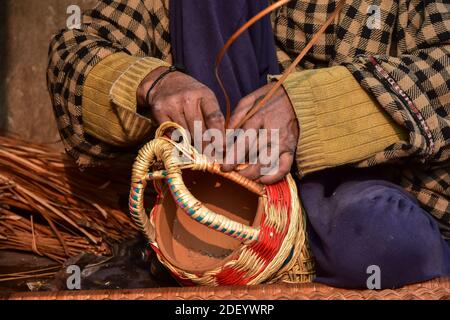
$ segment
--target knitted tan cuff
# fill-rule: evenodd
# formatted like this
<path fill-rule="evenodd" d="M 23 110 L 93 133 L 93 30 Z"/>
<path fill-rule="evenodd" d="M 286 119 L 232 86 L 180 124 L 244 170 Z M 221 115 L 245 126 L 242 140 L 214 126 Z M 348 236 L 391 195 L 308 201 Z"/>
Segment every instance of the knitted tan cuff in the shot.
<path fill-rule="evenodd" d="M 136 91 L 139 85 L 146 75 L 158 67 L 168 64 L 155 58 L 143 58 L 135 57 L 122 53 L 117 53 L 107 57 L 99 62 L 88 74 L 83 87 L 82 115 L 84 128 L 87 133 L 107 143 L 118 146 L 128 146 L 136 144 L 147 138 L 151 128 L 151 120 L 136 113 Z"/>
<path fill-rule="evenodd" d="M 299 121 L 300 127 L 300 136 L 296 154 L 296 159 L 301 177 L 308 173 L 345 164 L 352 163 L 365 159 L 383 150 L 389 146 L 401 140 L 405 140 L 406 135 L 398 125 L 392 121 L 372 97 L 368 95 L 345 67 L 341 66 L 298 72 L 290 75 L 283 85 L 289 96 Z"/>
<path fill-rule="evenodd" d="M 110 91 L 110 99 L 116 104 L 130 110 L 136 111 L 137 104 L 136 99 L 136 92 L 139 85 L 146 76 L 152 71 L 162 66 L 166 66 L 169 67 L 170 65 L 158 59 L 150 57 L 146 57 L 144 58 L 135 58 L 129 66 L 113 84 Z"/>

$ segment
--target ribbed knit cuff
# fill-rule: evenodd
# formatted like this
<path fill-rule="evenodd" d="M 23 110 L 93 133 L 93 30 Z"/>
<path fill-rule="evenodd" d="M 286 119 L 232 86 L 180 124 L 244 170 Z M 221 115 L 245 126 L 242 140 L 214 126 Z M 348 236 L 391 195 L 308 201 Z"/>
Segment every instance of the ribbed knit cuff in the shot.
<path fill-rule="evenodd" d="M 165 62 L 155 58 L 149 57 L 143 58 L 134 58 L 134 59 L 127 69 L 113 84 L 110 91 L 110 97 L 113 102 L 121 106 L 131 110 L 136 111 L 137 104 L 136 97 L 136 92 L 139 85 L 146 76 L 152 71 L 162 66 L 170 67 L 170 65 Z"/>
<path fill-rule="evenodd" d="M 299 121 L 300 127 L 300 135 L 296 155 L 296 159 L 300 176 L 316 171 L 345 164 L 357 162 L 365 159 L 406 138 L 406 134 L 378 105 L 376 101 L 364 91 L 348 70 L 342 66 L 298 72 L 290 75 L 283 85 L 289 96 Z"/>
<path fill-rule="evenodd" d="M 139 85 L 150 72 L 161 66 L 170 66 L 161 60 L 149 57 L 141 58 L 128 55 L 124 53 L 117 53 L 107 57 L 99 62 L 89 73 L 83 87 L 82 115 L 84 128 L 87 133 L 107 143 L 118 146 L 132 146 L 147 138 L 151 128 L 151 120 L 136 113 L 136 92 Z"/>

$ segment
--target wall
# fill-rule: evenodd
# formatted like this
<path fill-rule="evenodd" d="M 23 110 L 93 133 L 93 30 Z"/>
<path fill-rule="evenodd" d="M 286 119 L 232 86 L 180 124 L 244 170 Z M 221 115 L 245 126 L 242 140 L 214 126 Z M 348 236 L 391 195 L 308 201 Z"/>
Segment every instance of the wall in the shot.
<path fill-rule="evenodd" d="M 66 12 L 68 5 L 77 4 L 83 9 L 90 8 L 96 4 L 97 0 L 0 0 L 0 130 L 15 134 L 28 140 L 39 142 L 51 142 L 59 140 L 50 100 L 46 85 L 46 72 L 48 47 L 51 36 L 60 29 L 65 27 L 67 16 Z"/>
<path fill-rule="evenodd" d="M 7 119 L 6 106 L 5 99 L 6 101 L 6 67 L 8 63 L 6 59 L 7 57 L 7 27 L 8 22 L 7 17 L 7 1 L 0 1 L 0 133 L 6 129 L 6 123 Z"/>

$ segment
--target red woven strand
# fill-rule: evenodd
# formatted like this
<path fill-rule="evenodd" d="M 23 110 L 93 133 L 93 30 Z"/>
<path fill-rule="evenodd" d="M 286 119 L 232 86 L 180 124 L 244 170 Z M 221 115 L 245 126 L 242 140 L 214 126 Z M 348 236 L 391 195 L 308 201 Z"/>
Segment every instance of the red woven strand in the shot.
<path fill-rule="evenodd" d="M 287 213 L 287 223 L 281 231 L 278 231 L 273 227 L 267 225 L 267 216 L 265 213 L 261 220 L 259 240 L 248 248 L 255 254 L 262 258 L 264 262 L 260 270 L 264 270 L 275 257 L 279 251 L 288 231 L 288 227 L 290 223 L 291 213 L 290 205 L 291 199 L 290 189 L 286 179 L 274 185 L 270 185 L 266 187 L 269 205 L 270 206 L 280 209 L 285 209 Z M 247 272 L 228 267 L 223 269 L 217 276 L 217 281 L 219 285 L 242 285 L 246 284 L 257 276 L 246 278 Z"/>

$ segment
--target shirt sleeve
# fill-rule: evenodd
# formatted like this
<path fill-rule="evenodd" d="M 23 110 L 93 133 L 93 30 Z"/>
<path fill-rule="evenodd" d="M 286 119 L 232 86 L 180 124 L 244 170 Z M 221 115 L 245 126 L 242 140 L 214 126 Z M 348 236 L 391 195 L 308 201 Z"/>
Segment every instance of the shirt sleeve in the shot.
<path fill-rule="evenodd" d="M 333 67 L 296 72 L 289 76 L 283 85 L 289 96 L 299 121 L 300 127 L 300 135 L 296 153 L 296 161 L 300 176 L 316 171 L 328 168 L 357 162 L 368 158 L 396 143 L 407 138 L 406 132 L 390 118 L 386 112 L 379 106 L 378 102 L 363 89 L 349 71 L 343 66 Z"/>
<path fill-rule="evenodd" d="M 148 137 L 152 126 L 151 120 L 137 113 L 136 91 L 139 85 L 148 73 L 161 66 L 169 66 L 169 64 L 155 58 L 149 57 L 140 58 L 131 56 L 124 53 L 116 53 L 100 61 L 89 73 L 83 87 L 82 116 L 86 133 L 104 142 L 115 146 L 126 147 L 138 144 Z"/>

